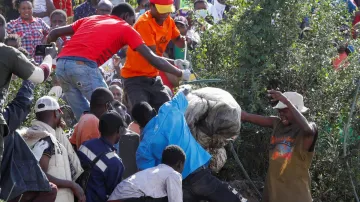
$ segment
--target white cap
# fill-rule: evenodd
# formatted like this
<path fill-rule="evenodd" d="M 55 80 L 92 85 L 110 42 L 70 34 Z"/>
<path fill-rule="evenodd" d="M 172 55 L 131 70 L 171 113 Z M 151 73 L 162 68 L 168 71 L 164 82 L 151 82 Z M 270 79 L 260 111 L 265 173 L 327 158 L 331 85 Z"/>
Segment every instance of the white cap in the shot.
<path fill-rule="evenodd" d="M 286 92 L 282 94 L 299 110 L 302 113 L 306 112 L 308 109 L 308 108 L 304 106 L 303 96 L 300 94 L 296 92 Z M 288 108 L 287 105 L 286 105 L 280 101 L 279 101 L 277 105 L 274 107 L 272 108 L 277 109 L 281 109 Z"/>
<path fill-rule="evenodd" d="M 60 108 L 60 107 L 56 99 L 50 96 L 44 96 L 37 100 L 37 101 L 35 105 L 35 113 L 41 112 L 44 111 L 50 111 L 59 110 Z"/>

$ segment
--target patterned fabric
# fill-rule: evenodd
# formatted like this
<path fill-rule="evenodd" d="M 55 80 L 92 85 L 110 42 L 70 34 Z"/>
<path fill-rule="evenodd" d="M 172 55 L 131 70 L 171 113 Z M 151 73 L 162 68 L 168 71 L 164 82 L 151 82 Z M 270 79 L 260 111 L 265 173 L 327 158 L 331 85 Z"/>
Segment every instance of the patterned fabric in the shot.
<path fill-rule="evenodd" d="M 74 22 L 82 18 L 87 17 L 94 15 L 96 10 L 91 4 L 89 1 L 87 1 L 83 3 L 79 5 L 79 6 L 74 9 Z"/>
<path fill-rule="evenodd" d="M 42 41 L 44 37 L 48 34 L 50 29 L 49 27 L 42 19 L 34 17 L 31 22 L 27 22 L 19 18 L 15 20 L 11 20 L 7 25 L 7 33 L 10 34 L 16 34 L 20 36 L 21 38 L 22 47 L 26 49 L 29 52 L 30 56 L 34 58 L 36 62 L 40 64 L 42 61 L 43 57 L 41 56 L 35 56 L 35 50 L 36 46 L 42 44 Z"/>

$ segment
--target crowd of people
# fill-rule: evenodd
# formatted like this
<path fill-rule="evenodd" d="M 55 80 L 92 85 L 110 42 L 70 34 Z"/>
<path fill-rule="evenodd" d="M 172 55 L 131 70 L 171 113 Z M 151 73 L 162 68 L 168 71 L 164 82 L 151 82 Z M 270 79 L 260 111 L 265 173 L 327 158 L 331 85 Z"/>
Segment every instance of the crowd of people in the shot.
<path fill-rule="evenodd" d="M 185 2 L 168 0 L 138 0 L 136 8 L 120 1 L 90 0 L 81 4 L 73 10 L 69 0 L 51 1 L 14 0 L 13 5 L 20 15 L 16 19 L 6 18 L 0 15 L 0 109 L 4 109 L 0 115 L 0 159 L 1 163 L 0 198 L 9 201 L 55 201 L 62 202 L 85 201 L 129 201 L 147 201 L 194 202 L 203 200 L 213 202 L 242 202 L 247 201 L 238 190 L 214 176 L 209 169 L 211 155 L 193 137 L 185 117 L 191 86 L 181 86 L 180 82 L 195 79 L 186 49 L 194 49 L 201 41 L 202 32 L 227 19 L 233 8 L 223 0 Z M 265 183 L 264 201 L 311 201 L 309 169 L 313 157 L 317 133 L 316 125 L 307 121 L 303 114 L 307 109 L 300 94 L 293 92 L 281 93 L 277 91 L 269 91 L 269 96 L 280 103 L 274 108 L 279 110 L 280 117 L 267 117 L 241 112 L 241 120 L 274 129 L 271 142 L 269 173 Z M 33 104 L 35 85 L 52 80 L 52 87 L 48 95 L 44 95 Z M 10 82 L 15 79 L 23 79 L 22 85 L 14 99 L 5 106 Z M 32 109 L 35 113 L 35 118 L 28 129 L 21 126 Z M 43 55 L 36 55 L 37 45 L 50 44 Z M 69 135 L 63 131 L 73 127 Z M 64 101 L 69 107 L 60 106 Z M 180 87 L 179 91 L 175 95 L 175 88 Z"/>

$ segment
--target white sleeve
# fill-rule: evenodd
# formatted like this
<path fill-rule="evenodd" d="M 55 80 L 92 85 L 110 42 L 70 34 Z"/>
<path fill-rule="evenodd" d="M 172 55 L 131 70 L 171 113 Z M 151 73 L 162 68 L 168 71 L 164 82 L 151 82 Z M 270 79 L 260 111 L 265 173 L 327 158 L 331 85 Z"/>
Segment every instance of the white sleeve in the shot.
<path fill-rule="evenodd" d="M 182 183 L 181 175 L 180 174 L 172 173 L 166 180 L 166 185 L 167 191 L 168 201 L 175 202 L 183 202 Z"/>
<path fill-rule="evenodd" d="M 43 61 L 40 67 L 36 67 L 31 75 L 28 79 L 29 80 L 36 84 L 42 83 L 43 81 L 47 79 L 47 77 L 51 74 L 52 66 L 52 60 L 51 56 L 46 56 Z"/>
<path fill-rule="evenodd" d="M 29 78 L 28 80 L 29 80 L 34 83 L 37 84 L 42 83 L 44 80 L 44 73 L 42 69 L 38 67 L 35 67 L 34 71 L 33 72 Z"/>

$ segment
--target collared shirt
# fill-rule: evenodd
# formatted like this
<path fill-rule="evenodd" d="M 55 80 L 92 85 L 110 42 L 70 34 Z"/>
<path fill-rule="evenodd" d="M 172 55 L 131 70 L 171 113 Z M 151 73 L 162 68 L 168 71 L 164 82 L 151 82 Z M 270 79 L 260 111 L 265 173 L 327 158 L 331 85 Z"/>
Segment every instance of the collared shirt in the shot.
<path fill-rule="evenodd" d="M 100 138 L 94 139 L 84 142 L 77 153 L 80 159 L 82 165 L 87 165 L 92 161 L 99 155 L 103 153 L 104 154 L 95 165 L 92 170 L 91 175 L 88 182 L 86 192 L 86 196 L 87 202 L 107 201 L 108 197 L 120 182 L 122 178 L 122 174 L 124 170 L 123 164 L 120 158 L 116 153 L 116 149 L 105 139 L 101 136 Z"/>
<path fill-rule="evenodd" d="M 90 1 L 86 1 L 78 6 L 74 9 L 74 23 L 77 20 L 94 15 L 95 15 L 96 9 L 96 8 L 91 5 Z"/>
<path fill-rule="evenodd" d="M 150 121 L 143 130 L 142 137 L 136 156 L 137 165 L 140 170 L 142 170 L 153 167 L 160 164 L 163 150 L 169 145 L 178 145 L 184 150 L 186 157 L 184 168 L 182 173 L 183 179 L 200 167 L 207 164 L 211 158 L 211 156 L 195 139 L 192 135 L 184 116 L 188 103 L 183 92 L 179 92 L 172 100 L 164 104 L 160 107 L 158 115 L 152 119 Z"/>
<path fill-rule="evenodd" d="M 27 22 L 23 20 L 19 17 L 19 18 L 15 20 L 11 20 L 7 25 L 7 29 L 6 29 L 8 34 L 16 34 L 20 36 L 21 38 L 21 43 L 22 47 L 26 49 L 29 52 L 30 56 L 34 58 L 36 62 L 40 64 L 42 61 L 43 57 L 41 56 L 35 56 L 35 49 L 37 45 L 41 45 L 44 38 L 49 32 L 50 28 L 44 21 L 40 18 L 33 17 L 32 21 L 31 22 Z"/>
<path fill-rule="evenodd" d="M 168 197 L 168 201 L 175 202 L 183 202 L 182 183 L 181 174 L 176 171 L 171 167 L 167 165 L 163 164 L 159 164 L 158 166 L 141 171 L 135 174 L 124 180 L 118 185 L 110 196 L 109 200 L 119 200 L 124 199 L 146 197 L 159 198 Z"/>

